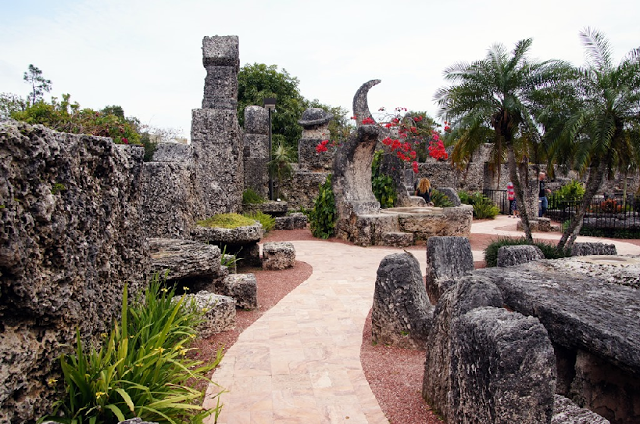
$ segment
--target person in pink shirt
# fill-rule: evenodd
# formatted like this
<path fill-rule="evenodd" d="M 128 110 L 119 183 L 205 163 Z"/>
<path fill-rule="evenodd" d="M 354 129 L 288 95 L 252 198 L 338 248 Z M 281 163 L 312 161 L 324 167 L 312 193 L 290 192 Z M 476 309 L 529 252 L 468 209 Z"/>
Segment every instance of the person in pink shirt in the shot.
<path fill-rule="evenodd" d="M 517 218 L 518 216 L 517 202 L 516 202 L 514 186 L 512 182 L 508 182 L 507 187 L 507 195 L 509 202 L 509 217 L 512 217 Z"/>

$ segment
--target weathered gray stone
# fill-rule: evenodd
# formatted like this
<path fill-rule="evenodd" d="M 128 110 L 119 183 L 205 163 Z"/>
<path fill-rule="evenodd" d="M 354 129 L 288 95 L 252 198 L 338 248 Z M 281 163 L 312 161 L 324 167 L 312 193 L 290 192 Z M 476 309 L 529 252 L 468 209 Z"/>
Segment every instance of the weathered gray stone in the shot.
<path fill-rule="evenodd" d="M 253 225 L 237 227 L 232 229 L 224 228 L 208 227 L 198 226 L 194 227 L 191 234 L 193 239 L 206 243 L 217 244 L 215 243 L 236 244 L 247 244 L 259 241 L 263 235 L 262 225 L 257 222 Z"/>
<path fill-rule="evenodd" d="M 240 308 L 249 309 L 254 309 L 258 307 L 257 290 L 257 282 L 254 274 L 231 274 L 225 279 L 222 285 L 216 287 L 218 293 L 234 298 L 236 301 L 236 306 Z"/>
<path fill-rule="evenodd" d="M 572 247 L 572 256 L 602 255 L 617 255 L 617 250 L 615 244 L 607 244 L 600 242 L 575 242 Z"/>
<path fill-rule="evenodd" d="M 296 212 L 289 215 L 284 216 L 275 218 L 275 230 L 289 230 L 302 229 L 306 228 L 308 223 L 307 218 L 305 214 L 298 212 Z"/>
<path fill-rule="evenodd" d="M 188 240 L 174 239 L 150 238 L 149 242 L 151 258 L 151 272 L 166 278 L 168 285 L 180 283 L 180 286 L 187 286 L 191 291 L 210 290 L 216 276 L 220 275 L 221 259 L 220 249 L 216 246 Z"/>
<path fill-rule="evenodd" d="M 188 236 L 200 208 L 197 201 L 198 197 L 194 187 L 194 180 L 193 165 L 186 162 L 145 162 L 143 166 L 143 204 L 144 212 L 143 216 L 145 232 L 149 237 L 184 238 Z"/>
<path fill-rule="evenodd" d="M 551 420 L 551 424 L 610 424 L 610 421 L 599 415 L 587 409 L 578 407 L 573 401 L 563 396 L 555 394 L 554 399 L 554 414 Z"/>
<path fill-rule="evenodd" d="M 465 237 L 447 237 L 430 237 L 427 241 L 427 257 L 426 286 L 430 301 L 434 304 L 437 303 L 443 292 L 454 283 L 456 279 L 474 270 L 473 259 L 469 239 Z"/>
<path fill-rule="evenodd" d="M 478 270 L 473 274 L 485 276 L 495 282 L 503 293 L 505 304 L 510 308 L 525 315 L 537 316 L 546 328 L 559 356 L 558 366 L 565 368 L 558 371 L 560 394 L 581 400 L 579 404 L 599 413 L 611 421 L 628 423 L 640 421 L 640 414 L 631 405 L 640 403 L 640 378 L 640 330 L 636 324 L 640 311 L 640 294 L 637 287 L 640 283 L 640 257 L 579 256 L 555 260 L 543 260 L 506 268 L 490 268 Z"/>
<path fill-rule="evenodd" d="M 177 296 L 173 298 L 176 302 L 181 301 L 184 297 L 183 304 L 185 308 L 193 308 L 204 313 L 204 321 L 196 328 L 201 338 L 207 338 L 215 334 L 235 328 L 236 320 L 236 302 L 233 298 L 204 291 L 201 291 L 195 294 L 189 294 L 182 296 Z"/>
<path fill-rule="evenodd" d="M 269 141 L 268 134 L 269 130 L 268 111 L 262 107 L 256 106 L 248 106 L 244 112 L 244 150 L 243 154 L 244 168 L 244 187 L 252 189 L 266 199 L 268 195 L 268 163 L 270 159 L 269 154 Z"/>
<path fill-rule="evenodd" d="M 212 108 L 234 110 L 234 115 L 237 106 L 238 86 L 237 74 L 239 69 L 239 40 L 237 36 L 214 36 L 203 38 L 203 64 L 207 71 L 205 82 L 204 95 L 202 105 L 202 109 Z"/>
<path fill-rule="evenodd" d="M 192 159 L 192 146 L 187 144 L 171 142 L 162 142 L 157 144 L 153 156 L 153 162 L 182 162 L 189 163 Z"/>
<path fill-rule="evenodd" d="M 501 307 L 503 303 L 500 291 L 490 280 L 469 276 L 460 276 L 457 283 L 444 292 L 435 308 L 433 323 L 429 330 L 422 391 L 422 395 L 429 405 L 439 411 L 445 418 L 452 416 L 450 396 L 454 375 L 451 363 L 452 345 L 452 321 L 458 317 L 476 308 L 487 306 Z"/>
<path fill-rule="evenodd" d="M 301 170 L 310 171 L 330 171 L 335 154 L 336 149 L 329 145 L 327 152 L 317 152 L 316 148 L 322 141 L 330 139 L 330 133 L 328 125 L 333 115 L 319 108 L 312 108 L 305 110 L 299 123 L 303 126 L 303 131 L 298 144 L 298 162 Z"/>
<path fill-rule="evenodd" d="M 427 333 L 431 324 L 434 307 L 429 303 L 424 285 L 419 263 L 410 252 L 387 255 L 381 262 L 377 271 L 372 311 L 372 339 L 374 343 L 389 345 L 404 348 L 425 350 L 427 342 Z"/>
<path fill-rule="evenodd" d="M 414 234 L 410 233 L 396 232 L 386 232 L 388 233 L 383 233 L 381 243 L 386 246 L 399 247 L 406 247 L 414 245 Z"/>
<path fill-rule="evenodd" d="M 293 178 L 283 181 L 283 185 L 278 185 L 278 189 L 282 195 L 287 199 L 289 209 L 297 209 L 301 207 L 308 209 L 313 208 L 315 199 L 319 196 L 319 186 L 325 182 L 328 172 L 315 172 L 300 170 L 298 164 L 292 164 L 293 172 Z"/>
<path fill-rule="evenodd" d="M 251 204 L 247 204 L 243 205 L 243 209 L 245 213 L 249 213 L 258 211 L 272 216 L 274 217 L 283 216 L 287 213 L 288 209 L 288 203 L 283 201 L 267 201 L 263 203 Z"/>
<path fill-rule="evenodd" d="M 60 379 L 59 356 L 75 344 L 75 329 L 79 328 L 83 341 L 88 342 L 109 329 L 109 323 L 119 315 L 124 284 L 128 282 L 130 293 L 142 290 L 148 259 L 148 247 L 142 224 L 141 196 L 142 148 L 115 144 L 108 138 L 60 133 L 40 126 L 8 121 L 0 124 L 0 295 L 0 379 L 3 383 L 0 392 L 0 422 L 31 422 L 46 413 L 56 394 L 46 385 L 49 378 Z"/>
<path fill-rule="evenodd" d="M 354 214 L 349 222 L 343 221 L 337 223 L 336 228 L 336 233 L 346 240 L 350 240 L 355 244 L 361 246 L 380 245 L 385 234 L 393 232 L 399 232 L 397 217 L 378 213 L 379 214 Z M 340 228 L 340 232 L 337 231 Z"/>
<path fill-rule="evenodd" d="M 433 236 L 450 236 L 467 237 L 470 235 L 470 231 L 473 218 L 473 206 L 465 205 L 457 207 L 440 208 L 438 207 L 398 207 L 380 210 L 381 214 L 392 214 L 397 216 L 398 226 L 404 232 L 410 233 L 414 234 L 417 240 L 425 240 Z"/>
<path fill-rule="evenodd" d="M 452 203 L 454 207 L 461 206 L 462 204 L 456 190 L 450 187 L 438 187 L 437 190 L 445 195 Z"/>
<path fill-rule="evenodd" d="M 532 261 L 543 259 L 545 258 L 543 253 L 538 246 L 532 245 L 514 245 L 512 246 L 503 246 L 498 249 L 497 266 L 500 267 L 505 267 L 512 266 Z"/>
<path fill-rule="evenodd" d="M 509 312 L 502 308 L 484 307 L 474 309 L 452 320 L 451 337 L 451 363 L 452 383 L 450 399 L 452 413 L 449 422 L 505 423 L 536 424 L 550 422 L 553 411 L 555 384 L 555 362 L 554 351 L 545 329 L 536 318 Z"/>
<path fill-rule="evenodd" d="M 295 249 L 293 243 L 289 242 L 269 242 L 263 244 L 263 254 L 262 265 L 263 269 L 272 270 L 279 270 L 289 268 L 295 266 Z"/>

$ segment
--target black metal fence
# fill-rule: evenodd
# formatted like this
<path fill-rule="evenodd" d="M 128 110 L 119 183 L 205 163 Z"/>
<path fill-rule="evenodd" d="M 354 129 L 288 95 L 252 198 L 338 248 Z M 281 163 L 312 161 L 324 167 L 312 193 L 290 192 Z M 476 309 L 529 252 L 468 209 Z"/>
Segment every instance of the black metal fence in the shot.
<path fill-rule="evenodd" d="M 601 197 L 592 199 L 583 220 L 582 233 L 588 234 L 610 236 L 624 236 L 636 238 L 640 238 L 640 196 L 612 196 L 605 198 Z M 581 204 L 582 198 L 567 198 L 551 195 L 549 199 L 549 205 L 546 216 L 556 221 L 563 223 L 575 215 Z M 483 194 L 489 198 L 499 207 L 502 214 L 509 214 L 509 203 L 506 190 L 496 190 L 484 189 Z"/>

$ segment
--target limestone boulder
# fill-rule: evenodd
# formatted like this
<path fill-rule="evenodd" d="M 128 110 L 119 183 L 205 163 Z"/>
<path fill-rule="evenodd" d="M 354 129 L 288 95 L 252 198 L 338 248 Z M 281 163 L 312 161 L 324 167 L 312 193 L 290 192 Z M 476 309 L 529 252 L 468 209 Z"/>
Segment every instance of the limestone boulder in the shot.
<path fill-rule="evenodd" d="M 551 424 L 610 424 L 610 421 L 586 408 L 581 408 L 568 398 L 556 394 L 554 397 L 554 414 L 551 420 Z"/>
<path fill-rule="evenodd" d="M 189 294 L 182 296 L 177 296 L 173 298 L 174 302 L 183 301 L 183 307 L 198 310 L 204 314 L 204 321 L 196 328 L 201 338 L 207 338 L 215 334 L 235 328 L 236 322 L 236 302 L 233 298 L 204 291 L 201 291 L 195 294 Z"/>
<path fill-rule="evenodd" d="M 458 422 L 539 424 L 550 422 L 553 411 L 556 374 L 554 351 L 545 329 L 537 318 L 525 316 L 495 307 L 483 307 L 474 309 L 452 320 L 451 359 L 452 384 L 450 398 L 451 422 Z"/>
<path fill-rule="evenodd" d="M 434 307 L 429 303 L 424 285 L 419 262 L 411 253 L 399 253 L 386 256 L 380 263 L 375 284 L 372 312 L 372 339 L 374 343 L 394 346 L 404 348 L 424 350 L 427 344 L 427 335 L 431 322 Z"/>
<path fill-rule="evenodd" d="M 538 246 L 532 245 L 515 245 L 513 246 L 503 246 L 498 249 L 497 266 L 500 267 L 505 267 L 512 266 L 532 261 L 544 259 L 545 258 L 543 253 Z"/>
<path fill-rule="evenodd" d="M 306 229 L 308 221 L 306 215 L 300 212 L 296 212 L 289 215 L 284 216 L 275 218 L 275 230 L 285 230 Z"/>
<path fill-rule="evenodd" d="M 572 247 L 572 256 L 600 255 L 617 255 L 617 250 L 615 244 L 609 244 L 598 242 L 576 242 Z"/>
<path fill-rule="evenodd" d="M 130 293 L 143 289 L 149 254 L 142 223 L 142 148 L 115 144 L 109 138 L 61 133 L 36 125 L 7 121 L 0 124 L 0 292 L 0 378 L 3 383 L 0 393 L 0 422 L 32 422 L 46 412 L 56 393 L 46 383 L 49 378 L 60 379 L 58 356 L 74 345 L 76 327 L 86 343 L 109 329 L 109 324 L 119 316 L 124 283 L 129 282 Z"/>
<path fill-rule="evenodd" d="M 443 292 L 453 284 L 458 277 L 468 274 L 474 269 L 472 252 L 468 238 L 464 237 L 430 237 L 427 241 L 427 259 L 426 282 L 427 291 L 430 300 L 433 304 L 437 303 Z"/>
<path fill-rule="evenodd" d="M 473 276 L 461 276 L 458 283 L 452 286 L 443 294 L 435 307 L 433 322 L 429 329 L 422 392 L 423 398 L 434 408 L 440 411 L 444 417 L 451 417 L 453 413 L 450 395 L 452 388 L 452 381 L 455 376 L 452 366 L 452 357 L 453 321 L 462 315 L 476 308 L 488 306 L 501 307 L 503 303 L 502 295 L 496 285 L 486 278 L 480 278 Z"/>
<path fill-rule="evenodd" d="M 226 277 L 222 284 L 216 286 L 216 292 L 235 299 L 237 307 L 245 309 L 254 309 L 258 307 L 257 288 L 257 282 L 254 274 L 249 273 L 247 274 L 231 274 Z"/>
<path fill-rule="evenodd" d="M 292 267 L 295 265 L 295 248 L 292 242 L 269 242 L 263 244 L 262 261 L 262 268 L 268 270 L 280 270 Z"/>

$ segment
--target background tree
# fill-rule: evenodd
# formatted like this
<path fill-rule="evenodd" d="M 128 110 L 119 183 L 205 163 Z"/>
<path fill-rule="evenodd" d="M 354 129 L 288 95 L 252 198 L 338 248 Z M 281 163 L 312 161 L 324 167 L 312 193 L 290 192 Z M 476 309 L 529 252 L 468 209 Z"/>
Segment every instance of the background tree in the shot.
<path fill-rule="evenodd" d="M 12 113 L 24 110 L 27 105 L 27 101 L 21 97 L 15 94 L 11 93 L 0 93 L 0 119 L 5 119 L 10 118 Z"/>
<path fill-rule="evenodd" d="M 34 105 L 37 101 L 42 99 L 44 92 L 50 92 L 51 88 L 51 80 L 45 79 L 42 75 L 42 71 L 37 67 L 30 63 L 27 73 L 26 71 L 23 76 L 23 80 L 30 85 L 32 89 L 31 93 L 27 96 L 27 104 Z"/>
<path fill-rule="evenodd" d="M 532 39 L 518 41 L 510 55 L 503 45 L 497 44 L 491 47 L 485 59 L 471 63 L 458 63 L 445 70 L 445 78 L 455 85 L 438 89 L 434 98 L 440 107 L 438 116 L 452 122 L 460 130 L 458 143 L 467 143 L 466 151 L 471 152 L 486 140 L 485 136 L 490 135 L 496 152 L 500 157 L 506 153 L 510 178 L 514 185 L 526 238 L 532 242 L 525 192 L 528 185 L 528 177 L 524 169 L 518 172 L 518 164 L 528 164 L 528 146 L 540 140 L 538 125 L 531 112 L 534 107 L 534 93 L 538 90 L 550 89 L 558 79 L 566 65 L 556 61 L 535 62 L 527 59 L 527 53 L 532 44 Z M 493 131 L 487 133 L 487 127 Z"/>
<path fill-rule="evenodd" d="M 573 71 L 574 78 L 569 78 L 563 90 L 541 114 L 541 120 L 548 129 L 546 140 L 550 163 L 564 163 L 583 173 L 588 173 L 584 196 L 580 206 L 558 243 L 558 248 L 570 248 L 578 235 L 587 209 L 606 176 L 617 170 L 623 172 L 636 167 L 640 161 L 640 49 L 636 48 L 627 54 L 617 66 L 613 64 L 610 46 L 603 34 L 588 28 L 580 33 L 587 55 L 587 64 Z"/>
<path fill-rule="evenodd" d="M 253 105 L 262 106 L 264 98 L 276 97 L 276 112 L 272 114 L 273 147 L 282 144 L 288 149 L 297 151 L 297 144 L 302 132 L 302 127 L 297 123 L 308 104 L 298 90 L 299 80 L 288 73 L 285 69 L 278 71 L 277 65 L 254 64 L 243 65 L 238 74 L 238 116 L 240 125 L 244 126 L 244 109 L 248 106 Z"/>

